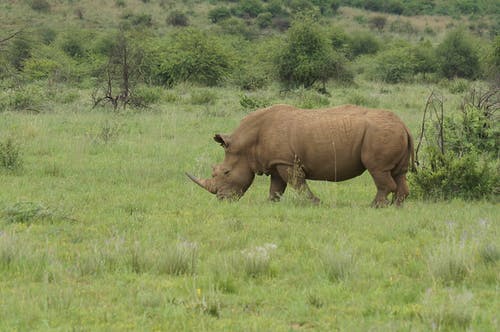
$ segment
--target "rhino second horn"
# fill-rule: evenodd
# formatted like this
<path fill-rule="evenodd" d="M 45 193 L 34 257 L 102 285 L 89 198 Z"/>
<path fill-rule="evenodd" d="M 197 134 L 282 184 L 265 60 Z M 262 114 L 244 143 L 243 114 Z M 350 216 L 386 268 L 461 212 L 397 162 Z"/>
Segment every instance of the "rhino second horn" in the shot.
<path fill-rule="evenodd" d="M 203 179 L 199 179 L 191 174 L 186 172 L 185 174 L 194 182 L 204 189 L 212 193 L 213 194 L 217 193 L 216 192 L 213 187 L 208 185 L 208 181 L 211 181 L 209 180 Z"/>

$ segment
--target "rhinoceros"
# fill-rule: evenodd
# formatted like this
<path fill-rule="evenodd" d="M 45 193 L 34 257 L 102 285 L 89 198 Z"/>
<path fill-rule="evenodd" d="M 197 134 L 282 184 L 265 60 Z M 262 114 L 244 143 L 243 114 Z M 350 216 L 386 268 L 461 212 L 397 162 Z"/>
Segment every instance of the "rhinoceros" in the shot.
<path fill-rule="evenodd" d="M 344 181 L 359 176 L 366 170 L 372 175 L 377 191 L 371 206 L 382 207 L 389 205 L 388 194 L 393 193 L 392 202 L 401 205 L 409 193 L 406 177 L 407 172 L 414 159 L 414 142 L 409 130 L 399 117 L 387 110 L 372 109 L 354 105 L 345 105 L 332 108 L 318 109 L 302 109 L 280 104 L 253 112 L 246 116 L 232 134 L 216 134 L 213 139 L 225 149 L 225 157 L 223 162 L 213 167 L 212 178 L 200 179 L 188 173 L 185 174 L 197 184 L 220 199 L 240 199 L 253 182 L 255 175 L 270 175 L 269 200 L 278 201 L 288 185 L 305 194 L 312 201 L 316 203 L 320 200 L 309 190 L 306 180 Z"/>

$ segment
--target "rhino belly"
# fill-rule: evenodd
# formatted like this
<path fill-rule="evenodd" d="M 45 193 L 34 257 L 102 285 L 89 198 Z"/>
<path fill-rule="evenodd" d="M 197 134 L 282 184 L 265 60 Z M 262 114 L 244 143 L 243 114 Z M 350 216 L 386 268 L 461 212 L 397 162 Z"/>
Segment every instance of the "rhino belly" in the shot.
<path fill-rule="evenodd" d="M 299 153 L 301 163 L 307 179 L 315 180 L 340 181 L 346 180 L 360 175 L 366 170 L 361 160 L 361 145 L 348 142 L 334 148 L 330 143 L 321 144 L 317 143 L 304 149 Z"/>
<path fill-rule="evenodd" d="M 360 159 L 344 160 L 339 160 L 336 162 L 332 159 L 327 161 L 323 160 L 316 162 L 307 162 L 306 160 L 303 166 L 305 173 L 307 179 L 314 180 L 323 180 L 336 182 L 350 179 L 360 175 L 366 170 Z"/>

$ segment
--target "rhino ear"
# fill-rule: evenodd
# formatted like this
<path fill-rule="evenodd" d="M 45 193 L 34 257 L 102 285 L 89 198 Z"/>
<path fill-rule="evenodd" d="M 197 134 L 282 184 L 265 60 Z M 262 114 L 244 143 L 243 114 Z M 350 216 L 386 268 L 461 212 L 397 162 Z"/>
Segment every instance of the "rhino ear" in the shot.
<path fill-rule="evenodd" d="M 229 135 L 221 134 L 216 134 L 213 139 L 217 142 L 220 143 L 221 146 L 225 148 L 228 148 L 230 144 L 230 137 Z"/>

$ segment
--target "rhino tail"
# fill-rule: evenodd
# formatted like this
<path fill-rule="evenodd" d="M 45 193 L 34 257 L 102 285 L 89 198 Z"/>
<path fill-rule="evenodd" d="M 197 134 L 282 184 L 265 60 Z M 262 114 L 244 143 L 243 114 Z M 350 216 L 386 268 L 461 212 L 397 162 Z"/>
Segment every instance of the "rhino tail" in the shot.
<path fill-rule="evenodd" d="M 417 172 L 416 164 L 415 162 L 415 158 L 414 141 L 412 136 L 408 128 L 405 126 L 406 131 L 407 135 L 408 143 L 409 163 L 410 163 L 409 168 L 411 172 Z"/>

